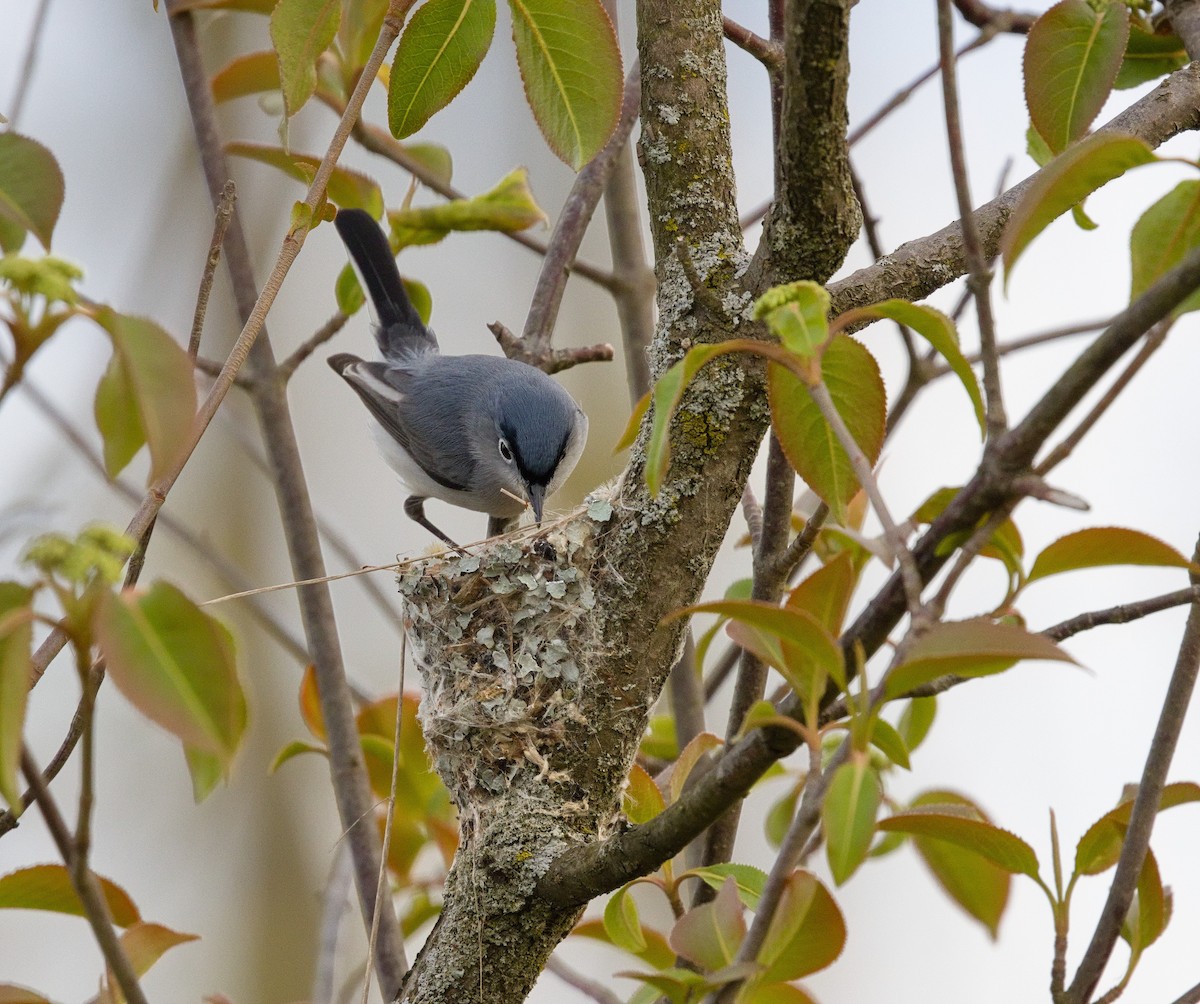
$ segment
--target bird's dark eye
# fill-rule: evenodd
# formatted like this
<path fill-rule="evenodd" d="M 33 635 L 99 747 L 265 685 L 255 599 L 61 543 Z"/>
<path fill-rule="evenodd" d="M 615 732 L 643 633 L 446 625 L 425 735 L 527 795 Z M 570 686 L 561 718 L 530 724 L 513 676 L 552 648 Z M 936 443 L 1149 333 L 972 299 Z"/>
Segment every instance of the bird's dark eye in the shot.
<path fill-rule="evenodd" d="M 501 438 L 498 443 L 499 453 L 506 462 L 513 462 L 513 454 L 509 445 L 505 439 Z"/>

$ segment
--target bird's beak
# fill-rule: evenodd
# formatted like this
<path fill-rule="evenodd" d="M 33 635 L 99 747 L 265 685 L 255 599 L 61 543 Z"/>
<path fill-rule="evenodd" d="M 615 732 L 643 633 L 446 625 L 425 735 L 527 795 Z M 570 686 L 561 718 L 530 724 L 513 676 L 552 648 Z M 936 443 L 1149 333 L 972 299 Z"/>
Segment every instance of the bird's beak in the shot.
<path fill-rule="evenodd" d="M 534 512 L 536 523 L 540 526 L 542 519 L 543 508 L 545 495 L 545 486 L 534 484 L 526 484 L 530 504 Z"/>

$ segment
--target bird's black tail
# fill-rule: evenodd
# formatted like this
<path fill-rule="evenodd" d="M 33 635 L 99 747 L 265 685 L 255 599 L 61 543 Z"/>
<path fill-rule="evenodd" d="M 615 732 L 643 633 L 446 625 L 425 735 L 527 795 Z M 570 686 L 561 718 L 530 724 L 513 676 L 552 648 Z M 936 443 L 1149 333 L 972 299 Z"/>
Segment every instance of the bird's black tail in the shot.
<path fill-rule="evenodd" d="M 376 338 L 380 350 L 386 359 L 398 359 L 416 352 L 437 351 L 437 342 L 432 332 L 426 327 L 409 299 L 401 281 L 390 246 L 381 228 L 368 213 L 360 209 L 341 209 L 336 215 L 335 226 L 347 248 L 374 304 L 379 323 Z"/>

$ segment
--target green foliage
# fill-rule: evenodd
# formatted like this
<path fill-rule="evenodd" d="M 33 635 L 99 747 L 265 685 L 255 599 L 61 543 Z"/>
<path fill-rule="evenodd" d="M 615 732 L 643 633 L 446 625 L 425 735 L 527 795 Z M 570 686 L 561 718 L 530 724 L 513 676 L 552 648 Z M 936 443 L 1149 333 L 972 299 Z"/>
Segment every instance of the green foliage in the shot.
<path fill-rule="evenodd" d="M 757 908 L 767 879 L 766 873 L 761 869 L 750 865 L 728 862 L 690 869 L 679 876 L 679 883 L 690 877 L 699 878 L 712 889 L 719 890 L 731 879 L 736 885 L 737 893 L 743 905 L 752 910 Z"/>
<path fill-rule="evenodd" d="M 1116 865 L 1132 810 L 1136 789 L 1126 793 L 1119 805 L 1092 824 L 1077 844 L 1073 871 L 1079 875 L 1097 875 Z M 1176 806 L 1200 801 L 1200 785 L 1188 782 L 1175 782 L 1165 786 L 1159 805 L 1159 812 Z"/>
<path fill-rule="evenodd" d="M 1136 300 L 1156 281 L 1182 262 L 1183 258 L 1200 244 L 1200 181 L 1184 181 L 1146 210 L 1134 226 L 1130 239 L 1132 274 L 1130 300 Z M 1200 307 L 1200 292 L 1195 292 L 1173 309 L 1172 316 L 1176 317 Z"/>
<path fill-rule="evenodd" d="M 1188 559 L 1168 544 L 1150 535 L 1131 529 L 1115 527 L 1102 527 L 1081 530 L 1062 537 L 1047 546 L 1036 558 L 1028 576 L 1029 582 L 1070 571 L 1103 566 L 1133 565 L 1188 568 L 1192 565 Z"/>
<path fill-rule="evenodd" d="M 210 85 L 214 101 L 219 104 L 245 96 L 280 90 L 281 86 L 279 60 L 273 49 L 241 55 L 233 59 L 211 78 Z"/>
<path fill-rule="evenodd" d="M 878 777 L 865 756 L 853 753 L 850 760 L 837 768 L 829 784 L 822 807 L 822 817 L 828 861 L 835 883 L 841 885 L 855 872 L 868 853 L 875 831 L 876 818 L 882 801 L 882 793 Z"/>
<path fill-rule="evenodd" d="M 130 702 L 151 719 L 178 737 L 187 746 L 218 758 L 226 774 L 244 734 L 247 713 L 244 695 L 236 676 L 233 640 L 226 628 L 200 610 L 176 588 L 160 581 L 142 594 L 105 594 L 97 607 L 93 628 L 112 680 Z"/>
<path fill-rule="evenodd" d="M 75 586 L 84 587 L 96 580 L 110 586 L 119 580 L 125 563 L 134 550 L 135 542 L 119 530 L 103 524 L 92 524 L 83 528 L 74 539 L 55 533 L 44 534 L 34 539 L 28 546 L 23 560 L 48 576 L 56 577 Z"/>
<path fill-rule="evenodd" d="M 317 60 L 329 47 L 337 33 L 341 10 L 340 0 L 278 0 L 271 13 L 270 30 L 279 65 L 279 74 L 286 113 L 288 117 L 294 116 L 313 94 L 317 85 Z"/>
<path fill-rule="evenodd" d="M 662 793 L 652 778 L 640 764 L 635 763 L 632 767 L 623 797 L 623 810 L 626 817 L 634 824 L 645 823 L 664 810 L 665 802 Z"/>
<path fill-rule="evenodd" d="M 403 209 L 388 212 L 392 247 L 398 250 L 408 246 L 436 243 L 453 231 L 488 231 L 515 232 L 546 221 L 546 215 L 534 199 L 528 185 L 528 177 L 525 168 L 516 168 L 487 192 L 470 198 L 451 200 L 435 206 Z"/>
<path fill-rule="evenodd" d="M 668 941 L 677 953 L 704 970 L 717 971 L 732 963 L 746 934 L 746 925 L 736 880 L 731 876 L 726 879 L 713 899 L 689 910 L 678 920 L 672 930 Z"/>
<path fill-rule="evenodd" d="M 636 904 L 630 893 L 637 880 L 617 890 L 609 899 L 604 909 L 603 918 L 604 929 L 611 943 L 635 955 L 644 950 L 646 946 Z"/>
<path fill-rule="evenodd" d="M 83 904 L 76 893 L 67 869 L 60 865 L 39 865 L 21 869 L 0 877 L 0 908 L 28 909 L 54 912 L 82 917 L 86 916 Z M 125 890 L 109 879 L 95 875 L 113 921 L 118 927 L 127 928 L 141 921 L 140 912 Z"/>
<path fill-rule="evenodd" d="M 1135 167 L 1154 162 L 1158 159 L 1145 143 L 1136 138 L 1109 133 L 1096 133 L 1059 155 L 1037 175 L 1013 211 L 1006 226 L 1001 242 L 1006 286 L 1017 260 L 1031 241 L 1058 217 L 1104 185 Z"/>
<path fill-rule="evenodd" d="M 946 894 L 970 916 L 982 924 L 994 940 L 998 936 L 999 924 L 1008 902 L 1011 883 L 1011 872 L 969 846 L 933 835 L 914 833 L 911 838 L 913 846 Z M 971 801 L 958 793 L 942 790 L 921 792 L 910 804 L 911 809 L 931 808 L 935 811 L 946 811 L 949 807 L 983 823 L 991 825 L 985 814 Z"/>
<path fill-rule="evenodd" d="M 906 661 L 891 671 L 886 679 L 886 692 L 889 697 L 900 696 L 920 685 L 950 674 L 967 677 L 978 677 L 1000 673 L 1024 659 L 1052 660 L 1074 662 L 1069 655 L 1043 635 L 1031 633 L 1014 624 L 995 622 L 984 617 L 936 624 L 911 646 Z"/>
<path fill-rule="evenodd" d="M 1190 59 L 1181 38 L 1167 30 L 1160 34 L 1145 17 L 1135 12 L 1132 17 L 1129 37 L 1123 61 L 1113 85 L 1116 89 L 1131 88 L 1165 75 L 1187 64 Z"/>
<path fill-rule="evenodd" d="M 824 885 L 809 872 L 797 869 L 788 878 L 757 959 L 765 968 L 761 977 L 764 981 L 786 981 L 802 978 L 828 966 L 840 955 L 846 939 L 845 921 L 835 901 Z"/>
<path fill-rule="evenodd" d="M 879 828 L 887 832 L 897 832 L 945 841 L 975 853 L 1008 872 L 1025 875 L 1036 879 L 1038 875 L 1038 859 L 1032 848 L 1020 838 L 977 817 L 975 808 L 964 800 L 936 805 L 925 804 L 895 814 L 879 822 Z"/>
<path fill-rule="evenodd" d="M 431 116 L 450 102 L 471 80 L 491 45 L 496 19 L 495 0 L 428 0 L 413 15 L 400 38 L 390 75 L 388 102 L 388 117 L 392 135 L 402 139 L 419 130 Z"/>
<path fill-rule="evenodd" d="M 768 389 L 773 428 L 783 450 L 795 470 L 828 505 L 839 523 L 846 519 L 846 506 L 861 488 L 844 449 L 795 371 L 773 363 L 768 366 Z M 878 365 L 865 347 L 853 339 L 842 335 L 830 342 L 820 358 L 820 377 L 859 447 L 873 466 L 879 457 L 886 428 L 887 397 Z"/>
<path fill-rule="evenodd" d="M 362 173 L 337 165 L 330 176 L 327 189 L 328 198 L 340 208 L 361 208 L 377 218 L 382 215 L 384 207 L 382 194 L 377 182 Z M 281 148 L 242 142 L 226 144 L 227 154 L 254 160 L 274 167 L 307 186 L 311 184 L 321 161 L 319 157 L 291 152 Z"/>
<path fill-rule="evenodd" d="M 1025 95 L 1033 124 L 1054 154 L 1061 152 L 1071 143 L 1083 136 L 1108 97 L 1121 64 L 1129 34 L 1129 12 L 1124 3 L 1107 1 L 1090 3 L 1085 0 L 1061 0 L 1038 18 L 1029 31 L 1024 58 Z"/>
<path fill-rule="evenodd" d="M 52 235 L 60 213 L 65 191 L 63 175 L 53 154 L 37 141 L 13 132 L 0 132 L 0 221 L 7 225 L 0 227 L 0 250 L 9 253 L 18 251 L 23 243 L 25 232 L 32 232 L 47 251 L 51 245 Z"/>
<path fill-rule="evenodd" d="M 549 147 L 561 159 L 577 172 L 602 149 L 618 122 L 623 90 L 623 78 L 620 52 L 612 25 L 599 0 L 509 0 L 518 62 L 529 105 Z"/>
<path fill-rule="evenodd" d="M 768 328 L 790 352 L 804 358 L 816 355 L 829 336 L 828 317 L 831 301 L 828 293 L 820 284 L 805 280 L 771 288 L 754 303 L 753 317 L 766 323 Z"/>
<path fill-rule="evenodd" d="M 109 477 L 116 477 L 144 444 L 148 444 L 151 456 L 150 482 L 156 481 L 183 459 L 190 445 L 196 401 L 192 364 L 185 351 L 158 325 L 146 319 L 119 314 L 106 306 L 95 311 L 95 319 L 108 332 L 113 344 L 113 356 L 97 390 L 94 409 L 97 425 L 104 439 L 104 458 Z"/>
<path fill-rule="evenodd" d="M 32 669 L 31 654 L 33 631 L 31 603 L 33 594 L 31 589 L 14 582 L 0 580 L 0 794 L 17 816 L 22 811 L 21 791 L 18 785 L 18 772 L 22 740 L 22 732 Z"/>
<path fill-rule="evenodd" d="M 720 748 L 723 744 L 720 738 L 710 733 L 702 732 L 690 741 L 680 753 L 673 766 L 668 784 L 668 804 L 677 801 L 682 793 L 692 770 L 714 750 Z"/>

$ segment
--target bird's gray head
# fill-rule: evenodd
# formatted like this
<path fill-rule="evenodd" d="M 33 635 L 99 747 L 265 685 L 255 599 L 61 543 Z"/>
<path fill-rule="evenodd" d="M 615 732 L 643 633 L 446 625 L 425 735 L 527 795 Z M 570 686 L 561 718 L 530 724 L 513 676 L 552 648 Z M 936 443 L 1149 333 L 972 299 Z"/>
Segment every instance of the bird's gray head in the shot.
<path fill-rule="evenodd" d="M 574 468 L 585 444 L 588 424 L 585 415 L 566 391 L 542 372 L 530 366 L 510 366 L 489 403 L 491 442 L 481 450 L 485 476 L 519 498 L 529 502 L 537 522 L 541 522 L 544 499 L 556 491 Z"/>

